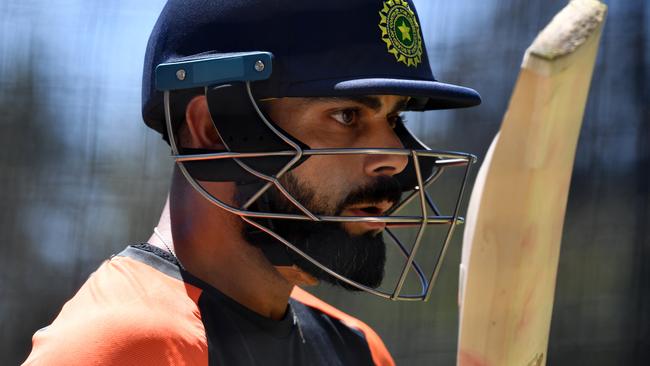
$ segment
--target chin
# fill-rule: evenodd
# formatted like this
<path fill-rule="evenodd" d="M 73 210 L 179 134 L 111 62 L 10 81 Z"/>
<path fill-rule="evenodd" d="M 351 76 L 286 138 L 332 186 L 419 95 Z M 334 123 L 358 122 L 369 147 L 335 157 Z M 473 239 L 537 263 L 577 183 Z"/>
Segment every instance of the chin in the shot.
<path fill-rule="evenodd" d="M 338 224 L 324 223 L 323 227 L 317 229 L 313 227 L 305 236 L 295 235 L 292 243 L 321 264 L 342 276 L 370 288 L 376 288 L 381 285 L 384 275 L 384 268 L 386 260 L 386 246 L 381 235 L 381 231 L 373 230 L 354 236 Z M 298 266 L 319 280 L 354 291 L 359 289 L 342 281 L 322 270 L 306 259 L 296 253 L 291 252 L 291 257 Z"/>

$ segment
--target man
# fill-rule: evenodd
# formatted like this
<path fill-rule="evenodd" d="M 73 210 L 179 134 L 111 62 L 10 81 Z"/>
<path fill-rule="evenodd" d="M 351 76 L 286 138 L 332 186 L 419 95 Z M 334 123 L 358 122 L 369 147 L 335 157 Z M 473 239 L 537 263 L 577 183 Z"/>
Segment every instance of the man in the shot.
<path fill-rule="evenodd" d="M 383 234 L 392 225 L 418 225 L 414 254 L 426 224 L 445 224 L 453 227 L 458 222 L 457 211 L 449 216 L 427 214 L 423 188 L 433 176 L 449 165 L 469 166 L 471 155 L 430 152 L 404 128 L 401 111 L 464 107 L 479 104 L 479 95 L 471 89 L 436 82 L 432 76 L 413 4 L 399 0 L 369 0 L 291 1 L 287 0 L 207 1 L 169 0 L 151 35 L 146 55 L 143 82 L 143 119 L 169 142 L 176 161 L 169 197 L 158 225 L 148 243 L 132 246 L 103 264 L 65 306 L 53 324 L 35 334 L 28 364 L 120 364 L 334 365 L 393 364 L 392 359 L 379 337 L 365 324 L 320 301 L 296 286 L 312 286 L 322 281 L 392 299 L 427 298 L 430 286 L 408 250 L 398 244 L 407 260 L 393 292 L 381 290 L 387 251 Z M 422 200 L 421 216 L 394 216 L 403 194 Z M 423 292 L 415 297 L 400 293 L 409 269 L 415 268 L 423 282 Z"/>

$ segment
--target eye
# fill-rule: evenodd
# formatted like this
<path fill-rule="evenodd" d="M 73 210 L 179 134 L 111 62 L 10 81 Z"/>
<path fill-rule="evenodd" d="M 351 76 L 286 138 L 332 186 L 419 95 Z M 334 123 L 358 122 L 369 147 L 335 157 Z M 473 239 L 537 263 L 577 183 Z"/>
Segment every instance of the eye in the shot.
<path fill-rule="evenodd" d="M 388 120 L 390 127 L 394 129 L 398 124 L 405 124 L 406 122 L 406 120 L 404 114 L 397 114 L 399 115 L 395 115 L 388 118 Z"/>
<path fill-rule="evenodd" d="M 355 108 L 348 108 L 339 110 L 332 113 L 330 116 L 340 123 L 346 126 L 349 126 L 355 123 L 358 117 L 359 110 Z"/>

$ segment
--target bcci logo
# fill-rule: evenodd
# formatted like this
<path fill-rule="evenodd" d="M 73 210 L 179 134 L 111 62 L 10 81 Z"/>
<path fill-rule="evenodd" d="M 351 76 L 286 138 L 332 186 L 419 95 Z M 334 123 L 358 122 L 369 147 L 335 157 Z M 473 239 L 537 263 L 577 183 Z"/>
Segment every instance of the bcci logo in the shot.
<path fill-rule="evenodd" d="M 386 44 L 389 53 L 394 55 L 397 61 L 403 63 L 408 66 L 412 66 L 416 67 L 421 62 L 422 50 L 422 41 L 419 28 L 415 14 L 410 8 L 406 0 L 388 0 L 384 2 L 382 10 L 379 12 L 380 18 L 379 26 L 382 39 Z"/>

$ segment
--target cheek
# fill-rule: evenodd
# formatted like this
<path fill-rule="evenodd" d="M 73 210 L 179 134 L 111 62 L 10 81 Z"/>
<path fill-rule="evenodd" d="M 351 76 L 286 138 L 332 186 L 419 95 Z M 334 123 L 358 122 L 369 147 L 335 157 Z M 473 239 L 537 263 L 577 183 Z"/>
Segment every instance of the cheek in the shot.
<path fill-rule="evenodd" d="M 235 198 L 236 194 L 236 185 L 231 182 L 221 182 L 199 181 L 199 185 L 206 191 L 221 201 L 229 205 L 234 207 L 238 207 L 239 205 Z M 190 187 L 198 196 L 200 194 Z M 204 199 L 203 197 L 200 198 Z"/>
<path fill-rule="evenodd" d="M 293 170 L 294 174 L 315 193 L 314 199 L 321 207 L 325 206 L 329 209 L 334 209 L 349 193 L 352 189 L 358 185 L 358 179 L 356 184 L 355 179 L 351 172 L 360 171 L 361 161 L 358 156 L 349 156 L 313 156 L 309 158 L 302 164 Z"/>

